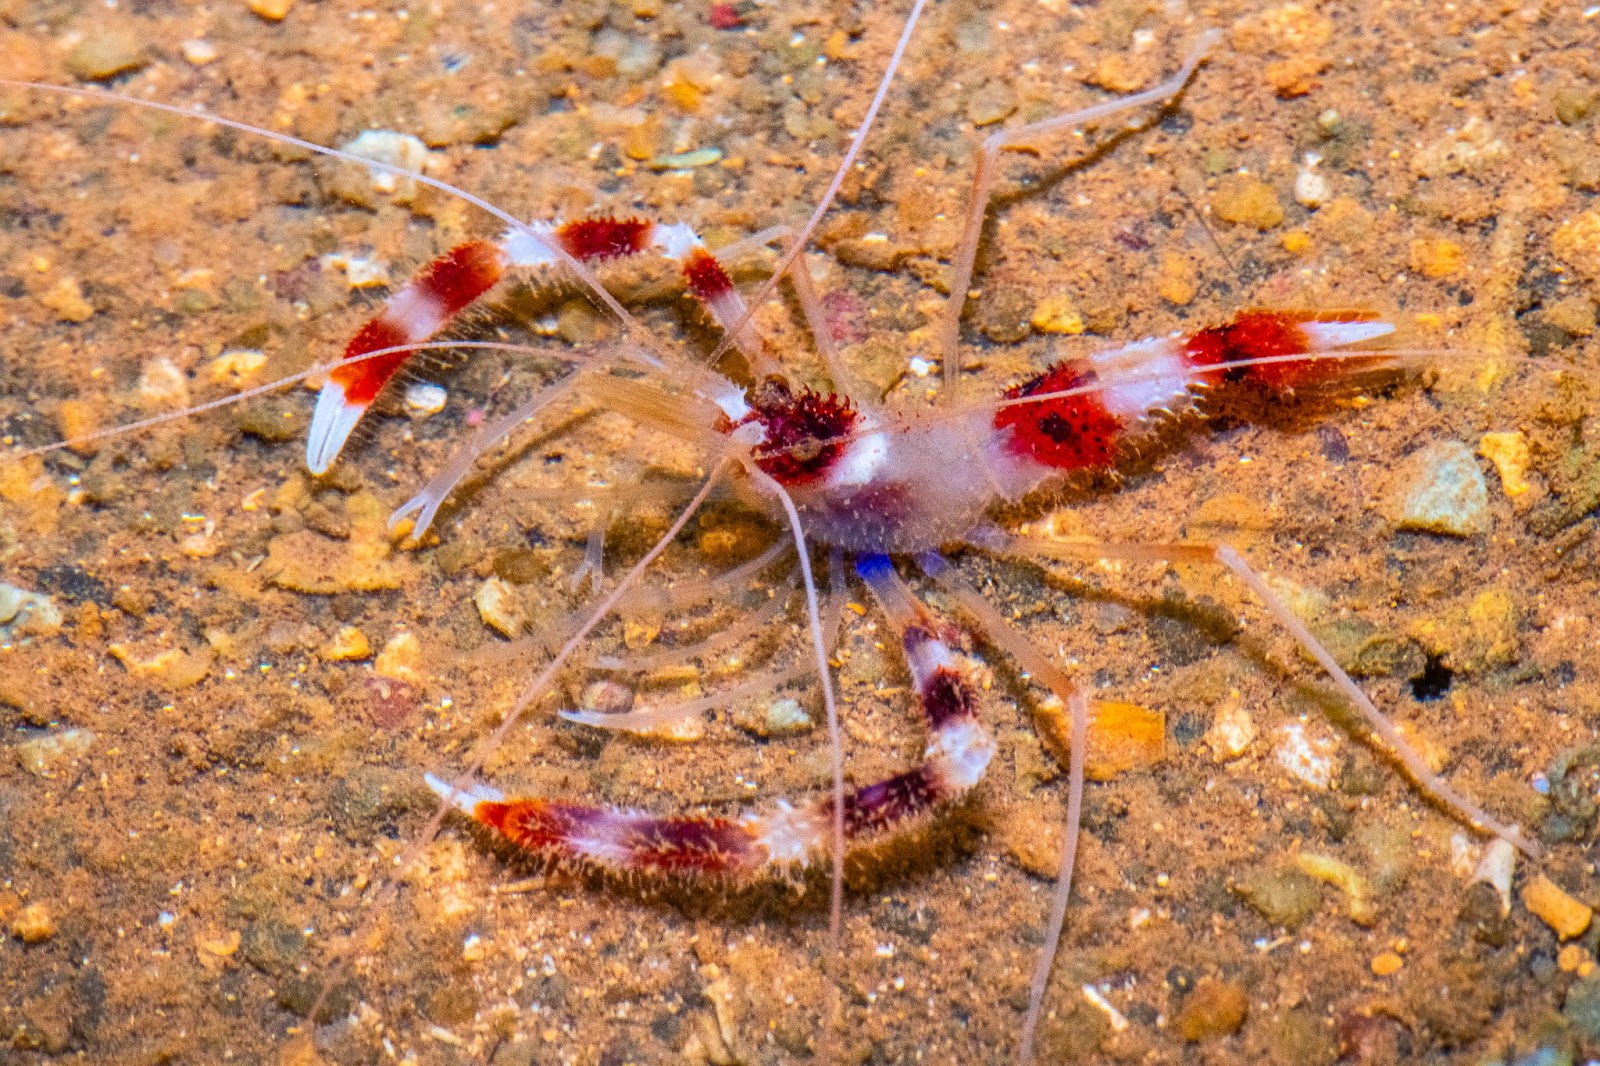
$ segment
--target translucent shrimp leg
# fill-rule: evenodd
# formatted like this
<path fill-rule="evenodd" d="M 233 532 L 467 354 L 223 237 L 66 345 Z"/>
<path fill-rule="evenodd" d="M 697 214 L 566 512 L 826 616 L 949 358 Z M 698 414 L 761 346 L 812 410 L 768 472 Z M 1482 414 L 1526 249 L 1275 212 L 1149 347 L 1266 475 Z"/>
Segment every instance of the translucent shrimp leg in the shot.
<path fill-rule="evenodd" d="M 686 876 L 746 876 L 804 866 L 829 849 L 833 802 L 825 798 L 795 806 L 781 801 L 772 813 L 749 813 L 736 817 L 664 816 L 638 811 L 560 803 L 534 798 L 510 798 L 479 782 L 457 790 L 429 774 L 429 786 L 470 817 L 541 857 L 615 872 Z M 886 556 L 867 556 L 855 568 L 900 636 L 910 666 L 917 703 L 931 734 L 922 763 L 906 772 L 846 793 L 843 807 L 846 844 L 877 840 L 910 827 L 935 810 L 966 795 L 984 775 L 995 748 L 977 713 L 980 688 L 973 679 L 974 665 L 937 634 L 952 628 L 938 623 L 911 596 Z"/>
<path fill-rule="evenodd" d="M 1033 138 L 1152 104 L 1166 102 L 1180 93 L 1220 34 L 1214 30 L 1203 33 L 1178 71 L 1161 83 L 1143 92 L 992 134 L 982 143 L 968 200 L 965 224 L 952 260 L 949 293 L 939 330 L 937 350 L 943 361 L 947 396 L 952 393 L 959 376 L 958 342 L 961 313 L 966 302 L 988 203 L 992 194 L 1000 152 Z"/>
<path fill-rule="evenodd" d="M 1090 712 L 1088 699 L 1042 651 L 1002 616 L 937 553 L 929 552 L 918 557 L 922 569 L 956 599 L 962 610 L 977 623 L 981 632 L 1069 706 L 1071 714 L 1068 797 L 1063 848 L 1045 939 L 1031 983 L 1030 1002 L 1019 1041 L 1016 1061 L 1023 1066 L 1032 1062 L 1033 1042 L 1063 929 L 1072 886 L 1080 831 Z"/>
<path fill-rule="evenodd" d="M 1540 850 L 1514 826 L 1499 821 L 1432 771 L 1387 718 L 1257 572 L 1233 547 L 1222 543 L 1140 544 L 1118 543 L 1061 543 L 1004 534 L 995 529 L 974 538 L 976 548 L 997 554 L 1052 559 L 1209 563 L 1226 568 L 1257 596 L 1270 614 L 1320 666 L 1361 714 L 1368 728 L 1386 745 L 1423 792 L 1470 827 L 1505 840 L 1531 858 L 1537 858 Z"/>

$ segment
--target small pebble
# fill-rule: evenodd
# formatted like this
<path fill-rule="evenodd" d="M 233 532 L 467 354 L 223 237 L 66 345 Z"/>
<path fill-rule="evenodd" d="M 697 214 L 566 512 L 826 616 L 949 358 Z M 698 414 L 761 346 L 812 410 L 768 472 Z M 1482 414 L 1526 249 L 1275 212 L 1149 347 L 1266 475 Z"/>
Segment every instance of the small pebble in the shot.
<path fill-rule="evenodd" d="M 26 771 L 40 777 L 50 778 L 70 763 L 85 756 L 93 745 L 95 734 L 87 729 L 70 729 L 35 737 L 17 744 L 15 749 L 20 763 Z"/>
<path fill-rule="evenodd" d="M 579 698 L 579 706 L 582 710 L 610 714 L 624 713 L 632 709 L 636 694 L 634 689 L 613 680 L 603 679 L 589 683 L 582 691 Z"/>
<path fill-rule="evenodd" d="M 57 315 L 59 320 L 71 323 L 80 323 L 86 321 L 95 314 L 95 309 L 84 297 L 80 284 L 75 278 L 63 277 L 41 295 L 40 299 L 43 304 Z"/>
<path fill-rule="evenodd" d="M 248 383 L 267 362 L 267 356 L 259 350 L 245 349 L 226 350 L 208 364 L 207 375 L 211 383 L 238 386 Z"/>
<path fill-rule="evenodd" d="M 1148 767 L 1161 761 L 1165 754 L 1165 712 L 1130 703 L 1092 700 L 1088 725 L 1085 774 L 1092 781 L 1108 781 L 1125 772 Z M 1040 703 L 1035 712 L 1035 725 L 1038 733 L 1062 765 L 1066 765 L 1070 755 L 1071 717 L 1067 707 L 1053 695 Z"/>
<path fill-rule="evenodd" d="M 360 629 L 353 626 L 343 626 L 335 634 L 322 651 L 322 658 L 327 661 L 355 661 L 367 659 L 372 654 L 369 641 Z"/>
<path fill-rule="evenodd" d="M 684 170 L 701 168 L 712 165 L 722 160 L 724 154 L 721 149 L 713 147 L 705 147 L 689 151 L 655 157 L 647 163 L 654 170 Z"/>
<path fill-rule="evenodd" d="M 419 684 L 423 681 L 421 645 L 415 635 L 409 632 L 400 632 L 388 641 L 375 660 L 373 669 L 378 676 L 413 684 Z"/>
<path fill-rule="evenodd" d="M 25 636 L 49 636 L 58 632 L 62 625 L 62 615 L 51 597 L 29 591 L 7 583 L 0 583 L 0 641 L 8 641 Z"/>
<path fill-rule="evenodd" d="M 1427 446 L 1404 460 L 1398 480 L 1394 506 L 1397 528 L 1464 537 L 1486 533 L 1490 525 L 1486 482 L 1470 449 L 1459 441 L 1444 441 Z"/>
<path fill-rule="evenodd" d="M 57 933 L 57 927 L 54 918 L 48 909 L 41 903 L 33 903 L 22 908 L 12 919 L 10 925 L 10 933 L 25 943 L 34 944 L 49 940 Z"/>
<path fill-rule="evenodd" d="M 106 649 L 135 677 L 144 678 L 173 690 L 191 687 L 207 676 L 215 656 L 209 647 L 190 653 L 175 647 L 164 648 L 149 655 L 122 643 L 113 643 Z"/>
<path fill-rule="evenodd" d="M 1303 206 L 1314 209 L 1331 199 L 1331 187 L 1327 179 L 1309 166 L 1302 166 L 1298 170 L 1294 187 L 1294 199 Z"/>
<path fill-rule="evenodd" d="M 1581 944 L 1574 943 L 1563 946 L 1557 954 L 1557 966 L 1560 971 L 1566 973 L 1578 972 L 1585 963 L 1592 963 L 1591 955 Z"/>
<path fill-rule="evenodd" d="M 1162 255 L 1158 272 L 1158 293 L 1163 299 L 1176 306 L 1185 306 L 1192 302 L 1198 291 L 1198 275 L 1194 264 L 1187 256 L 1174 252 L 1167 252 Z"/>
<path fill-rule="evenodd" d="M 1551 250 L 1554 255 L 1590 280 L 1600 280 L 1600 209 L 1591 209 L 1563 222 L 1551 237 Z"/>
<path fill-rule="evenodd" d="M 1515 497 L 1526 493 L 1531 487 L 1525 477 L 1531 463 L 1531 453 L 1526 435 L 1519 431 L 1486 433 L 1479 441 L 1478 454 L 1494 463 L 1499 474 L 1502 487 L 1507 496 Z"/>
<path fill-rule="evenodd" d="M 883 234 L 868 234 L 861 238 L 847 238 L 837 241 L 833 246 L 832 251 L 836 259 L 844 265 L 883 272 L 893 271 L 910 254 L 909 250 L 890 241 Z"/>
<path fill-rule="evenodd" d="M 143 405 L 153 408 L 181 408 L 189 405 L 190 395 L 187 376 L 169 357 L 162 355 L 147 360 L 142 364 L 137 386 L 137 393 Z"/>
<path fill-rule="evenodd" d="M 374 257 L 329 253 L 319 259 L 324 269 L 338 269 L 344 272 L 349 290 L 392 286 L 393 282 L 388 265 L 384 260 Z"/>
<path fill-rule="evenodd" d="M 1466 266 L 1466 252 L 1459 243 L 1448 238 L 1424 238 L 1412 239 L 1409 249 L 1409 264 L 1412 270 L 1429 279 L 1436 280 L 1452 277 L 1462 273 Z"/>
<path fill-rule="evenodd" d="M 791 697 L 769 697 L 744 706 L 734 712 L 733 721 L 736 726 L 763 738 L 794 736 L 809 732 L 815 727 L 812 718 L 799 701 Z"/>
<path fill-rule="evenodd" d="M 1236 983 L 1206 978 L 1200 981 L 1184 1001 L 1176 1019 L 1178 1031 L 1185 1041 L 1196 1042 L 1230 1036 L 1241 1028 L 1248 1014 L 1249 1000 L 1246 990 Z"/>
<path fill-rule="evenodd" d="M 1011 344 L 1019 342 L 1029 335 L 1034 304 L 1032 297 L 1022 289 L 1002 287 L 980 299 L 975 316 L 979 328 L 990 341 L 999 344 Z"/>
<path fill-rule="evenodd" d="M 1322 904 L 1322 892 L 1316 880 L 1293 867 L 1284 869 L 1259 869 L 1248 872 L 1232 889 L 1242 897 L 1271 924 L 1293 930 L 1298 927 L 1319 910 Z"/>
<path fill-rule="evenodd" d="M 356 137 L 339 146 L 342 151 L 362 158 L 412 171 L 421 171 L 428 160 L 428 149 L 424 142 L 415 136 L 388 130 L 364 130 Z M 398 203 L 412 202 L 418 194 L 418 185 L 415 179 L 374 167 L 368 168 L 372 189 L 380 193 L 392 196 Z"/>
<path fill-rule="evenodd" d="M 247 4 L 252 12 L 264 19 L 270 21 L 280 21 L 286 17 L 294 5 L 294 0 L 247 0 Z"/>
<path fill-rule="evenodd" d="M 1227 762 L 1242 756 L 1259 733 L 1249 713 L 1243 706 L 1235 691 L 1217 708 L 1211 725 L 1204 735 L 1204 741 L 1212 749 L 1214 761 Z"/>
<path fill-rule="evenodd" d="M 227 958 L 233 956 L 239 949 L 242 937 L 238 930 L 230 930 L 219 933 L 209 930 L 203 930 L 195 933 L 194 942 L 198 952 L 217 958 Z"/>
<path fill-rule="evenodd" d="M 1568 894 L 1541 873 L 1524 887 L 1521 898 L 1524 906 L 1553 929 L 1562 940 L 1569 940 L 1581 935 L 1589 928 L 1593 915 L 1592 908 Z"/>
<path fill-rule="evenodd" d="M 409 416 L 415 419 L 425 419 L 442 411 L 447 404 L 448 394 L 446 389 L 438 385 L 422 382 L 412 382 L 404 389 L 404 404 Z"/>
<path fill-rule="evenodd" d="M 219 56 L 218 50 L 212 42 L 204 39 L 189 39 L 182 42 L 180 46 L 180 51 L 185 61 L 196 67 L 204 66 L 216 60 Z"/>
<path fill-rule="evenodd" d="M 1086 326 L 1082 315 L 1071 298 L 1059 295 L 1045 298 L 1034 309 L 1030 317 L 1030 324 L 1039 332 L 1078 335 L 1085 332 Z"/>
<path fill-rule="evenodd" d="M 1018 105 L 1015 94 L 1008 83 L 1003 81 L 991 81 L 975 92 L 966 108 L 966 117 L 974 126 L 981 127 L 1002 121 L 1014 113 Z"/>
<path fill-rule="evenodd" d="M 1514 665 L 1522 656 L 1522 633 L 1526 617 L 1518 597 L 1505 587 L 1490 587 L 1479 592 L 1464 604 L 1459 602 L 1438 614 L 1417 619 L 1407 632 L 1430 653 L 1443 658 L 1450 669 L 1467 673 L 1478 673 Z"/>
<path fill-rule="evenodd" d="M 1575 336 L 1588 337 L 1595 332 L 1597 317 L 1596 302 L 1580 292 L 1560 298 L 1546 305 L 1543 310 L 1544 322 Z"/>
<path fill-rule="evenodd" d="M 142 37 L 127 26 L 101 20 L 91 20 L 89 29 L 66 56 L 66 65 L 75 76 L 90 80 L 104 80 L 140 68 L 148 62 Z"/>
<path fill-rule="evenodd" d="M 1274 759 L 1292 776 L 1309 786 L 1320 791 L 1329 789 L 1333 781 L 1335 766 L 1334 757 L 1338 749 L 1337 742 L 1330 737 L 1308 737 L 1303 723 L 1288 723 L 1277 730 L 1278 741 L 1273 750 Z"/>
<path fill-rule="evenodd" d="M 514 586 L 498 576 L 492 576 L 481 585 L 474 596 L 474 603 L 483 622 L 506 637 L 515 638 L 522 633 L 525 621 L 519 597 Z"/>
<path fill-rule="evenodd" d="M 1276 227 L 1283 222 L 1284 210 L 1273 187 L 1248 174 L 1231 174 L 1221 177 L 1211 197 L 1211 209 L 1221 220 L 1232 223 L 1252 225 L 1263 231 Z"/>
<path fill-rule="evenodd" d="M 1565 86 L 1556 91 L 1552 99 L 1552 107 L 1557 120 L 1564 125 L 1571 126 L 1582 122 L 1590 113 L 1600 96 L 1587 85 L 1578 84 Z"/>
<path fill-rule="evenodd" d="M 1402 957 L 1391 951 L 1380 952 L 1370 962 L 1371 971 L 1379 977 L 1388 976 L 1398 972 L 1404 965 Z"/>

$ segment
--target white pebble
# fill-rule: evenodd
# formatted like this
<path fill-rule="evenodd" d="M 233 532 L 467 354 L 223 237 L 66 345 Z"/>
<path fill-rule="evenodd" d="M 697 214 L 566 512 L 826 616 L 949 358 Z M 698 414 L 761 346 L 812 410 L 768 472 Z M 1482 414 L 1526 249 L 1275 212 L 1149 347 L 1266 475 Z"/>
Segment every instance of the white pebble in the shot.
<path fill-rule="evenodd" d="M 1305 724 L 1291 722 L 1277 730 L 1279 740 L 1274 750 L 1274 758 L 1289 774 L 1312 788 L 1325 791 L 1331 786 L 1334 774 L 1333 756 L 1337 750 L 1337 744 L 1332 738 L 1307 736 Z"/>
<path fill-rule="evenodd" d="M 218 59 L 218 50 L 212 42 L 202 39 L 190 39 L 184 41 L 179 47 L 184 60 L 196 67 L 204 66 Z"/>
<path fill-rule="evenodd" d="M 391 286 L 392 281 L 387 262 L 376 258 L 335 253 L 330 253 L 321 257 L 320 262 L 324 269 L 339 269 L 345 272 L 347 287 L 352 290 L 362 288 Z"/>
<path fill-rule="evenodd" d="M 429 417 L 440 412 L 446 405 L 448 394 L 446 389 L 434 384 L 418 382 L 408 384 L 404 392 L 404 405 L 411 418 L 420 419 Z"/>
<path fill-rule="evenodd" d="M 413 171 L 421 171 L 428 158 L 428 151 L 425 143 L 415 136 L 388 130 L 367 130 L 340 146 L 341 150 L 361 158 Z M 408 202 L 417 196 L 417 184 L 414 179 L 373 167 L 369 169 L 373 188 L 379 192 L 393 195 L 399 202 Z"/>
<path fill-rule="evenodd" d="M 62 624 L 62 615 L 50 597 L 29 591 L 10 584 L 0 583 L 0 639 L 8 641 L 16 637 L 28 635 L 48 636 L 58 632 Z"/>
<path fill-rule="evenodd" d="M 1236 692 L 1217 709 L 1212 724 L 1203 738 L 1213 752 L 1214 759 L 1218 762 L 1230 761 L 1243 755 L 1257 735 L 1257 729 L 1250 714 L 1241 704 Z"/>
<path fill-rule="evenodd" d="M 1327 179 L 1308 167 L 1302 166 L 1298 171 L 1294 185 L 1294 199 L 1302 205 L 1314 209 L 1331 199 L 1331 186 Z"/>
<path fill-rule="evenodd" d="M 1473 874 L 1472 883 L 1483 882 L 1494 888 L 1500 900 L 1500 912 L 1502 917 L 1508 916 L 1511 908 L 1511 892 L 1516 856 L 1513 846 L 1504 839 L 1495 839 L 1486 846 L 1483 857 Z"/>
<path fill-rule="evenodd" d="M 141 400 L 146 406 L 178 408 L 188 406 L 190 394 L 186 374 L 168 357 L 163 355 L 144 361 L 136 390 Z"/>
<path fill-rule="evenodd" d="M 17 756 L 24 770 L 39 777 L 52 777 L 69 762 L 79 759 L 87 754 L 96 738 L 91 730 L 75 728 L 34 737 L 16 745 Z"/>
<path fill-rule="evenodd" d="M 524 618 L 516 589 L 497 575 L 486 580 L 479 588 L 474 596 L 474 603 L 483 622 L 509 638 L 515 638 L 521 635 L 524 627 Z"/>

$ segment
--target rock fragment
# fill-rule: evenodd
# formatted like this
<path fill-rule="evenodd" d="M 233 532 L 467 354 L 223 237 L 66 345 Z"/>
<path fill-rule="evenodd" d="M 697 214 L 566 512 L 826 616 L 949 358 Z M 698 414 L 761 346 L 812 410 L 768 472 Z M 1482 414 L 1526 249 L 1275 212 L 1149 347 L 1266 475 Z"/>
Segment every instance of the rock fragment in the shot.
<path fill-rule="evenodd" d="M 96 736 L 91 730 L 75 728 L 43 734 L 17 744 L 15 749 L 20 763 L 26 771 L 39 777 L 50 778 L 72 762 L 85 756 L 91 748 Z"/>
<path fill-rule="evenodd" d="M 1237 893 L 1270 923 L 1292 930 L 1297 928 L 1321 908 L 1322 894 L 1316 880 L 1295 868 L 1283 869 L 1258 869 L 1250 872 L 1232 887 Z"/>
<path fill-rule="evenodd" d="M 1203 740 L 1212 750 L 1216 762 L 1227 762 L 1236 759 L 1244 754 L 1258 734 L 1257 727 L 1235 692 L 1217 708 L 1211 725 L 1203 736 Z"/>
<path fill-rule="evenodd" d="M 1229 1036 L 1238 1031 L 1246 1019 L 1249 1004 L 1247 992 L 1239 985 L 1232 982 L 1206 978 L 1200 981 L 1185 1000 L 1176 1018 L 1177 1030 L 1184 1040 L 1193 1043 Z"/>
<path fill-rule="evenodd" d="M 409 632 L 400 632 L 388 641 L 375 660 L 373 670 L 379 676 L 410 684 L 421 684 L 423 680 L 421 646 L 415 635 Z"/>
<path fill-rule="evenodd" d="M 72 323 L 82 323 L 95 315 L 95 309 L 85 297 L 79 282 L 75 278 L 62 277 L 39 297 L 44 306 L 54 312 L 60 321 Z"/>
<path fill-rule="evenodd" d="M 791 697 L 772 696 L 749 703 L 735 710 L 732 719 L 736 726 L 762 738 L 794 736 L 810 732 L 814 726 L 812 718 L 799 701 Z"/>
<path fill-rule="evenodd" d="M 1540 873 L 1523 888 L 1522 901 L 1527 908 L 1555 931 L 1561 940 L 1569 940 L 1581 935 L 1588 929 L 1593 917 L 1593 909 L 1570 895 Z"/>
<path fill-rule="evenodd" d="M 10 922 L 10 933 L 25 943 L 32 944 L 42 943 L 54 937 L 57 931 L 56 921 L 48 908 L 43 903 L 32 903 L 20 909 Z"/>
<path fill-rule="evenodd" d="M 1459 441 L 1446 441 L 1428 445 L 1403 462 L 1394 497 L 1395 524 L 1398 529 L 1465 537 L 1486 533 L 1489 528 L 1488 494 L 1485 480 L 1470 449 Z"/>
<path fill-rule="evenodd" d="M 95 21 L 93 25 L 72 48 L 66 58 L 67 67 L 76 77 L 99 82 L 139 68 L 148 63 L 143 38 L 130 27 L 113 21 L 109 22 Z"/>
<path fill-rule="evenodd" d="M 1495 465 L 1500 477 L 1502 488 L 1508 497 L 1516 497 L 1528 492 L 1531 487 L 1525 477 L 1531 463 L 1531 452 L 1526 435 L 1520 431 L 1486 433 L 1479 439 L 1478 454 L 1488 459 Z"/>
<path fill-rule="evenodd" d="M 1335 771 L 1334 756 L 1337 752 L 1338 745 L 1332 738 L 1308 736 L 1305 725 L 1297 722 L 1284 725 L 1277 730 L 1278 741 L 1273 750 L 1273 757 L 1290 775 L 1314 789 L 1324 791 L 1331 787 Z"/>
<path fill-rule="evenodd" d="M 356 661 L 368 658 L 371 654 L 369 641 L 360 629 L 353 626 L 343 626 L 334 635 L 322 651 L 322 658 L 327 661 Z"/>
<path fill-rule="evenodd" d="M 474 595 L 474 603 L 483 622 L 503 635 L 513 639 L 521 635 L 525 621 L 516 587 L 498 576 L 490 576 L 478 589 Z"/>
<path fill-rule="evenodd" d="M 1211 199 L 1212 211 L 1223 220 L 1231 223 L 1251 225 L 1263 231 L 1279 226 L 1284 218 L 1284 210 L 1276 192 L 1272 186 L 1248 174 L 1229 174 L 1220 179 Z"/>
<path fill-rule="evenodd" d="M 6 583 L 0 583 L 0 643 L 27 636 L 52 636 L 60 630 L 63 620 L 59 609 L 50 596 L 37 593 Z"/>

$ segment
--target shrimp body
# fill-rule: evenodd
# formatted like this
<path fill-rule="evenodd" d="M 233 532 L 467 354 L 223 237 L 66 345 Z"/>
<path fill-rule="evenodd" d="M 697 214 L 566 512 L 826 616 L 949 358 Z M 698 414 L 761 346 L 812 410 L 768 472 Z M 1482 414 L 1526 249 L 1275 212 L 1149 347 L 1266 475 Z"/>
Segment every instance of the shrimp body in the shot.
<path fill-rule="evenodd" d="M 822 543 L 857 553 L 910 553 L 933 549 L 968 532 L 999 497 L 1013 498 L 1006 479 L 1014 480 L 1013 464 L 993 432 L 988 410 L 975 409 L 955 417 L 936 417 L 926 412 L 860 415 L 850 439 L 831 448 L 826 465 L 797 478 L 771 459 L 773 439 L 785 439 L 777 432 L 756 448 L 757 463 L 788 489 L 809 533 Z"/>

